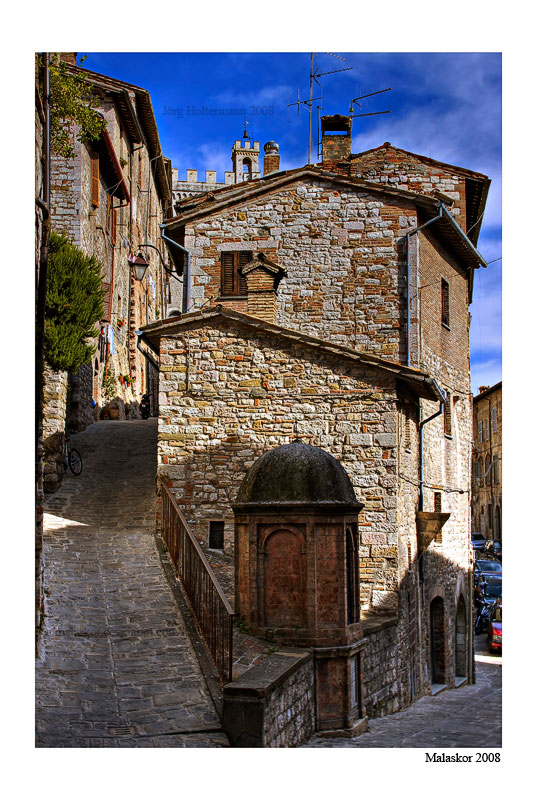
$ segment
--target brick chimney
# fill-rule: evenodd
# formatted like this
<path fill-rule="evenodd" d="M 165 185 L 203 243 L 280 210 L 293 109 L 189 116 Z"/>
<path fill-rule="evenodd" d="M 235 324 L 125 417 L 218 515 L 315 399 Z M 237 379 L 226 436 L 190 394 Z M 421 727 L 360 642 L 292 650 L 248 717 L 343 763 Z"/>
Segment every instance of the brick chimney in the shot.
<path fill-rule="evenodd" d="M 276 323 L 277 317 L 277 289 L 281 280 L 286 274 L 286 269 L 266 257 L 263 252 L 259 252 L 249 263 L 242 267 L 241 271 L 246 280 L 248 300 L 247 309 L 248 314 L 272 323 Z"/>
<path fill-rule="evenodd" d="M 352 120 L 350 116 L 335 115 L 321 117 L 322 145 L 322 159 L 323 165 L 337 163 L 348 160 L 351 154 L 352 136 Z"/>
<path fill-rule="evenodd" d="M 264 145 L 264 175 L 280 171 L 280 163 L 279 146 L 276 142 L 271 140 Z"/>
<path fill-rule="evenodd" d="M 479 388 L 479 392 L 480 394 L 486 391 L 491 387 L 489 386 L 480 386 Z"/>

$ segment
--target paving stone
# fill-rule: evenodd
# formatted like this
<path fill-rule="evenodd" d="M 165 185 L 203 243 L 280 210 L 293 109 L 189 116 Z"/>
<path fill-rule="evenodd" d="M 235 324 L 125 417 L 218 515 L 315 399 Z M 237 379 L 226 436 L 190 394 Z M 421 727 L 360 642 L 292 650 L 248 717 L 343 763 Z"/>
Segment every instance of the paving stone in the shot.
<path fill-rule="evenodd" d="M 45 501 L 44 561 L 45 622 L 36 669 L 36 747 L 226 747 L 230 744 L 223 732 L 180 613 L 163 572 L 155 544 L 156 420 L 99 422 L 71 439 L 85 460 L 81 477 L 66 475 L 60 489 Z"/>

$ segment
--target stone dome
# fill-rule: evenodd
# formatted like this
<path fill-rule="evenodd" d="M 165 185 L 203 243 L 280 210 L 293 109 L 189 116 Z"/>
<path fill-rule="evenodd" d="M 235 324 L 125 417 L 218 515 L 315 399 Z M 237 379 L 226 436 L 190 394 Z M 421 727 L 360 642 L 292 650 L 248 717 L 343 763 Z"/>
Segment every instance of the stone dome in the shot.
<path fill-rule="evenodd" d="M 363 507 L 357 500 L 350 480 L 345 470 L 335 458 L 320 448 L 309 445 L 297 440 L 269 451 L 260 457 L 252 466 L 244 478 L 233 506 L 237 507 L 260 505 L 269 506 L 280 505 L 289 506 L 306 505 L 346 507 L 357 512 Z"/>
<path fill-rule="evenodd" d="M 279 151 L 279 145 L 273 140 L 269 140 L 266 144 L 265 142 L 264 149 L 265 153 L 269 154 L 274 153 L 278 153 Z"/>

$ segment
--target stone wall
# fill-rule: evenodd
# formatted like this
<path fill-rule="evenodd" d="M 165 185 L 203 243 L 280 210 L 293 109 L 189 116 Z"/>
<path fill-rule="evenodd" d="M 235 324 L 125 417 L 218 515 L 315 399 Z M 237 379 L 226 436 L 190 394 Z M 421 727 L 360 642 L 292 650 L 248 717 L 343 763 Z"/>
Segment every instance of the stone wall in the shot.
<path fill-rule="evenodd" d="M 68 379 L 66 372 L 55 372 L 45 365 L 44 376 L 43 434 L 44 478 L 44 486 L 45 492 L 55 491 L 61 483 L 63 473 L 64 451 L 65 419 Z"/>
<path fill-rule="evenodd" d="M 200 325 L 178 336 L 161 340 L 160 408 L 158 453 L 160 478 L 166 480 L 199 540 L 207 544 L 209 521 L 218 518 L 225 522 L 225 550 L 233 550 L 234 519 L 231 506 L 247 469 L 267 450 L 290 441 L 295 436 L 320 447 L 338 459 L 351 478 L 359 501 L 366 505 L 360 515 L 361 603 L 392 610 L 397 607 L 398 556 L 396 448 L 397 424 L 395 379 L 387 374 L 346 361 L 343 357 L 284 339 L 275 333 L 259 332 L 223 319 L 216 325 Z"/>
<path fill-rule="evenodd" d="M 184 245 L 191 251 L 192 297 L 198 307 L 211 300 L 247 313 L 247 299 L 221 297 L 221 253 L 225 251 L 262 251 L 271 259 L 287 269 L 287 275 L 279 284 L 277 322 L 283 326 L 395 360 L 403 360 L 407 343 L 399 334 L 406 321 L 406 307 L 402 301 L 401 282 L 405 261 L 402 236 L 417 222 L 415 207 L 406 200 L 389 199 L 381 194 L 349 189 L 320 180 L 312 181 L 276 191 L 241 208 L 232 209 L 187 225 Z"/>
<path fill-rule="evenodd" d="M 309 739 L 315 731 L 315 708 L 313 659 L 309 652 L 296 648 L 286 648 L 268 656 L 260 665 L 252 668 L 224 687 L 223 724 L 233 747 L 296 747 Z"/>

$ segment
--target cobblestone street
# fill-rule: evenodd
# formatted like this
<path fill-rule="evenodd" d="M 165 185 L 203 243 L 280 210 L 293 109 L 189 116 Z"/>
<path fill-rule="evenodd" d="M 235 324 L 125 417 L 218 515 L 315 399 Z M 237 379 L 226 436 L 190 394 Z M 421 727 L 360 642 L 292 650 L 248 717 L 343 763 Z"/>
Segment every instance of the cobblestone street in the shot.
<path fill-rule="evenodd" d="M 494 657 L 484 658 L 478 655 L 476 661 L 476 684 L 445 691 L 435 696 L 425 696 L 403 712 L 371 720 L 368 731 L 355 738 L 314 738 L 303 747 L 402 748 L 427 748 L 431 749 L 458 748 L 497 748 L 502 746 L 502 721 L 501 698 L 502 667 L 500 663 L 492 663 Z"/>
<path fill-rule="evenodd" d="M 36 673 L 36 747 L 229 747 L 179 611 L 164 574 L 154 540 L 156 447 L 157 420 L 145 421 L 99 422 L 71 439 L 83 456 L 84 468 L 79 478 L 67 473 L 59 490 L 48 498 L 45 506 L 44 573 L 46 616 Z"/>

